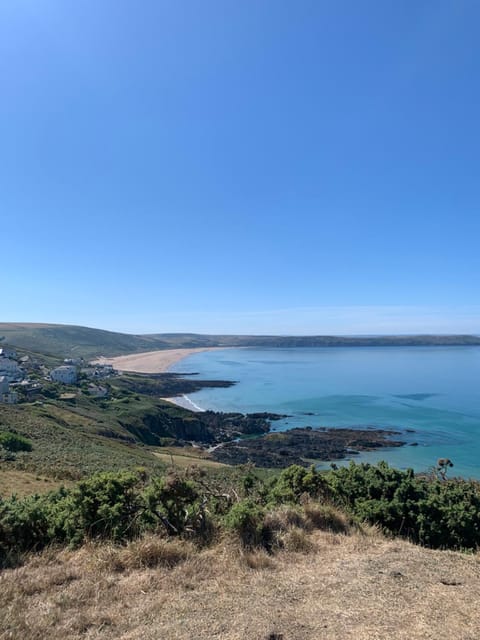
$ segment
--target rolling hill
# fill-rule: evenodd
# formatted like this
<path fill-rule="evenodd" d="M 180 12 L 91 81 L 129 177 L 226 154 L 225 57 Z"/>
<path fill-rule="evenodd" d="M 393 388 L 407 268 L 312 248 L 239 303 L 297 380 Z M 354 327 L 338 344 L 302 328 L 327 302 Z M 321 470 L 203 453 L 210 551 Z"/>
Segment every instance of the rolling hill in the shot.
<path fill-rule="evenodd" d="M 89 358 L 104 356 L 108 357 L 134 353 L 173 348 L 214 347 L 258 347 L 275 348 L 298 347 L 362 346 L 457 346 L 480 345 L 480 336 L 470 335 L 415 335 L 358 337 L 348 336 L 289 336 L 267 335 L 263 336 L 247 335 L 208 335 L 187 333 L 127 334 L 73 325 L 22 323 L 0 323 L 0 337 L 4 338 L 6 343 L 16 347 L 59 357 L 74 356 Z"/>

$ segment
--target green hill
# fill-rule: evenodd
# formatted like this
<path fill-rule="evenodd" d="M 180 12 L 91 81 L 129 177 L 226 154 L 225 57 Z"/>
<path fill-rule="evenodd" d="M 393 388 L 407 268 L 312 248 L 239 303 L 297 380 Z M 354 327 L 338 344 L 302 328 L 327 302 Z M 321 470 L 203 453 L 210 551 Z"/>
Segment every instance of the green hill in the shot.
<path fill-rule="evenodd" d="M 265 347 L 269 348 L 302 347 L 355 346 L 453 346 L 480 345 L 480 336 L 468 335 L 417 335 L 354 337 L 348 336 L 275 336 L 235 335 L 207 335 L 187 333 L 169 333 L 134 335 L 72 325 L 21 323 L 0 323 L 0 337 L 4 337 L 8 344 L 27 350 L 60 357 L 77 356 L 92 358 L 103 355 L 107 357 L 172 348 L 212 347 L 216 346 L 235 347 Z"/>
<path fill-rule="evenodd" d="M 0 323 L 0 336 L 3 336 L 8 344 L 31 351 L 58 356 L 80 356 L 89 358 L 101 355 L 109 356 L 167 348 L 170 344 L 155 336 L 140 336 L 107 331 L 103 330 L 71 325 L 22 323 Z"/>

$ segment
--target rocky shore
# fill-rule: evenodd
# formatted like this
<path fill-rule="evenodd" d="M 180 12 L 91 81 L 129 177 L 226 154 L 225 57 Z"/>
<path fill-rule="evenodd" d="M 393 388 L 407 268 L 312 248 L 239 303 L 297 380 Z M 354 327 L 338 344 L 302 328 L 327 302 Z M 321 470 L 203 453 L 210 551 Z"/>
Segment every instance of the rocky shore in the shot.
<path fill-rule="evenodd" d="M 232 465 L 251 462 L 260 467 L 283 468 L 293 464 L 307 466 L 314 461 L 338 460 L 365 451 L 388 447 L 395 447 L 404 446 L 404 442 L 392 438 L 402 434 L 398 431 L 366 429 L 366 430 L 342 428 L 320 428 L 316 429 L 308 428 L 297 428 L 284 432 L 269 433 L 260 437 L 247 438 L 225 443 L 213 450 L 211 455 L 215 460 Z"/>
<path fill-rule="evenodd" d="M 211 457 L 217 461 L 233 465 L 251 462 L 260 467 L 284 468 L 292 464 L 308 465 L 315 461 L 338 460 L 361 452 L 382 448 L 402 446 L 406 443 L 394 437 L 402 434 L 398 431 L 373 429 L 312 427 L 296 428 L 283 432 L 271 432 L 271 423 L 288 416 L 271 413 L 261 413 L 245 414 L 232 412 L 194 411 L 184 406 L 175 406 L 175 398 L 167 398 L 168 402 L 159 404 L 154 412 L 144 412 L 133 421 L 131 417 L 121 425 L 147 445 L 163 446 L 166 442 L 180 446 L 193 443 L 210 452 Z M 224 380 L 202 380 L 191 374 L 164 373 L 152 374 L 126 373 L 116 378 L 116 385 L 126 392 L 137 393 L 156 398 L 168 395 L 177 396 L 210 387 L 227 387 L 236 383 Z"/>

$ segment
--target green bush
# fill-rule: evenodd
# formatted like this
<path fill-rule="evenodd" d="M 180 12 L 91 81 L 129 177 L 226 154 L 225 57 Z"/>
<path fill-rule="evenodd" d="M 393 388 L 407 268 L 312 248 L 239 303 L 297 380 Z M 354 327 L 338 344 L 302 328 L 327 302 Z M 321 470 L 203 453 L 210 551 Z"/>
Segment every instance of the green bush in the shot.
<path fill-rule="evenodd" d="M 77 486 L 72 489 L 65 501 L 63 512 L 65 537 L 71 543 L 76 544 L 82 542 L 84 538 L 96 539 L 100 538 L 118 541 L 132 539 L 143 530 L 142 516 L 144 509 L 144 500 L 139 490 L 140 488 L 139 475 L 130 472 L 118 473 L 109 472 L 96 475 L 89 479 L 79 482 Z"/>
<path fill-rule="evenodd" d="M 353 464 L 322 474 L 314 469 L 295 466 L 283 470 L 270 486 L 249 475 L 238 479 L 237 490 L 247 496 L 231 506 L 231 495 L 238 496 L 236 489 L 222 485 L 219 479 L 210 486 L 201 476 L 195 477 L 173 473 L 150 480 L 142 468 L 138 472 L 102 473 L 80 482 L 74 488 L 21 498 L 0 499 L 0 565 L 6 566 L 9 558 L 27 551 L 40 549 L 52 543 L 77 545 L 88 539 L 106 539 L 122 543 L 146 532 L 161 529 L 170 536 L 195 538 L 199 543 L 211 540 L 216 528 L 222 526 L 236 533 L 245 547 L 263 546 L 269 550 L 293 528 L 309 530 L 314 527 L 348 533 L 352 518 L 380 525 L 386 531 L 434 548 L 476 549 L 480 544 L 480 483 L 474 481 L 431 479 L 415 476 L 412 470 L 400 471 L 382 463 L 375 465 Z"/>
<path fill-rule="evenodd" d="M 13 497 L 8 500 L 0 500 L 0 567 L 6 565 L 6 559 L 12 554 L 18 554 L 32 550 L 40 550 L 52 542 L 61 542 L 65 540 L 63 525 L 64 518 L 63 513 L 63 506 L 67 493 L 63 488 L 55 492 L 41 496 L 35 495 L 20 499 Z"/>
<path fill-rule="evenodd" d="M 7 450 L 11 452 L 15 452 L 24 451 L 28 452 L 32 450 L 32 444 L 29 440 L 22 436 L 15 433 L 9 432 L 0 432 L 0 448 L 2 447 Z"/>
<path fill-rule="evenodd" d="M 298 465 L 292 465 L 282 471 L 271 491 L 271 496 L 274 502 L 278 503 L 291 502 L 297 503 L 303 495 L 315 498 L 324 497 L 328 494 L 328 486 L 323 476 L 317 471 L 313 465 L 308 469 Z"/>
<path fill-rule="evenodd" d="M 205 533 L 207 529 L 206 514 L 203 507 L 205 502 L 201 500 L 199 491 L 194 481 L 185 478 L 176 473 L 170 473 L 165 477 L 155 478 L 147 488 L 144 495 L 147 509 L 145 516 L 151 525 L 156 525 L 160 522 L 169 535 L 180 535 L 185 533 L 194 534 Z"/>
<path fill-rule="evenodd" d="M 335 501 L 351 510 L 358 518 L 379 525 L 385 530 L 393 534 L 405 536 L 415 542 L 435 548 L 477 548 L 480 543 L 480 486 L 478 482 L 457 479 L 449 480 L 432 480 L 415 476 L 412 470 L 402 471 L 389 467 L 386 463 L 382 462 L 377 465 L 351 463 L 349 467 L 335 470 L 328 474 L 328 481 Z"/>
<path fill-rule="evenodd" d="M 226 527 L 238 535 L 243 545 L 248 548 L 258 546 L 264 543 L 264 524 L 265 512 L 263 508 L 250 499 L 246 499 L 234 504 L 224 518 L 224 523 Z"/>

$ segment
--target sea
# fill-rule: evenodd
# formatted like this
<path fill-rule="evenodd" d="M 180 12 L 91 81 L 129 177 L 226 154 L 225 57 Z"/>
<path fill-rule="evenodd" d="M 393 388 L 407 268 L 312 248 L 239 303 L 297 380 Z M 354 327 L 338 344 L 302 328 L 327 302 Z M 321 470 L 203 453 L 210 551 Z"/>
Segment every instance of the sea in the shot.
<path fill-rule="evenodd" d="M 455 465 L 449 475 L 480 479 L 480 346 L 452 347 L 432 347 L 343 347 L 313 348 L 233 348 L 197 353 L 176 363 L 169 371 L 197 374 L 199 378 L 236 381 L 235 385 L 228 388 L 208 388 L 189 395 L 185 400 L 198 410 L 279 413 L 289 417 L 272 423 L 272 430 L 276 431 L 299 427 L 348 427 L 392 429 L 400 432 L 398 438 L 406 443 L 404 447 L 383 449 L 351 456 L 338 464 L 345 464 L 351 460 L 374 463 L 383 460 L 400 469 L 412 468 L 418 472 L 431 470 L 439 457 L 449 457 Z"/>

